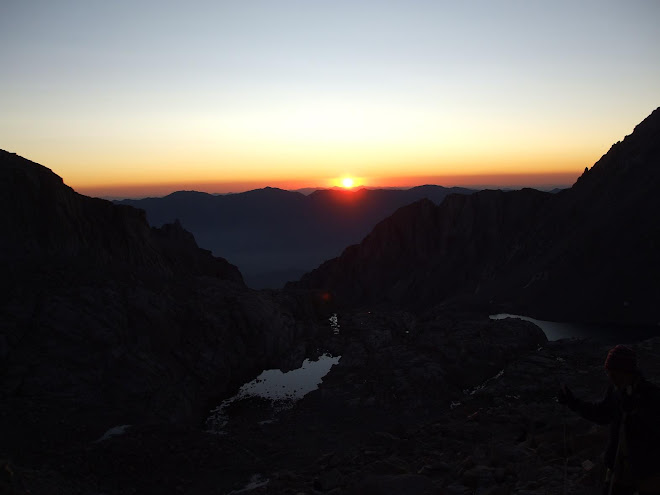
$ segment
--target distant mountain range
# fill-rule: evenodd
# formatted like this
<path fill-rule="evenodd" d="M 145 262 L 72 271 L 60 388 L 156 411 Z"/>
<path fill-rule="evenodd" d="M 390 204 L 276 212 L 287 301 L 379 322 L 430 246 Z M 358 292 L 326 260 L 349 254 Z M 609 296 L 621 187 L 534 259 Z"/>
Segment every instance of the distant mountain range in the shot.
<path fill-rule="evenodd" d="M 165 197 L 136 200 L 124 200 L 116 203 L 136 207 L 146 211 L 148 221 L 153 226 L 160 226 L 178 219 L 185 228 L 193 233 L 198 244 L 238 266 L 247 284 L 254 288 L 281 288 L 286 281 L 295 280 L 324 261 L 339 255 L 346 246 L 359 242 L 381 221 L 403 206 L 424 198 L 439 205 L 448 194 L 468 194 L 475 191 L 463 188 L 448 188 L 432 185 L 426 185 L 404 190 L 391 189 L 317 190 L 308 195 L 274 188 L 259 189 L 237 194 L 217 195 L 188 191 L 176 192 Z"/>
<path fill-rule="evenodd" d="M 660 109 L 657 109 L 621 142 L 616 143 L 592 168 L 585 171 L 572 188 L 553 194 L 532 190 L 510 191 L 482 191 L 469 195 L 451 195 L 439 205 L 423 200 L 401 209 L 378 225 L 361 243 L 347 248 L 340 257 L 328 261 L 296 283 L 287 284 L 290 289 L 315 289 L 333 292 L 338 304 L 351 306 L 378 305 L 423 308 L 436 304 L 463 301 L 508 312 L 536 315 L 545 319 L 660 324 Z"/>

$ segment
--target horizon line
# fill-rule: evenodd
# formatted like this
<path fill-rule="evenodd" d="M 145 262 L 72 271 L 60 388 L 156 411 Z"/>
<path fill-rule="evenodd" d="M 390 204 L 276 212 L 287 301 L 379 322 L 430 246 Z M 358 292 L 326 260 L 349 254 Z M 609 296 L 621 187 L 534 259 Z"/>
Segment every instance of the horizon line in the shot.
<path fill-rule="evenodd" d="M 570 188 L 581 174 L 581 172 L 523 173 L 500 173 L 455 175 L 366 179 L 349 190 L 367 189 L 371 190 L 384 189 L 397 189 L 404 190 L 427 185 L 431 185 L 449 188 L 456 187 L 479 190 L 486 189 L 519 189 L 527 187 L 542 190 L 549 190 Z M 251 181 L 227 183 L 215 181 L 205 182 L 154 184 L 122 184 L 102 186 L 82 186 L 68 185 L 81 194 L 111 200 L 157 198 L 184 191 L 205 193 L 213 195 L 239 194 L 260 189 L 272 188 L 295 192 L 335 189 L 345 189 L 334 185 L 309 185 L 314 183 L 310 181 Z"/>

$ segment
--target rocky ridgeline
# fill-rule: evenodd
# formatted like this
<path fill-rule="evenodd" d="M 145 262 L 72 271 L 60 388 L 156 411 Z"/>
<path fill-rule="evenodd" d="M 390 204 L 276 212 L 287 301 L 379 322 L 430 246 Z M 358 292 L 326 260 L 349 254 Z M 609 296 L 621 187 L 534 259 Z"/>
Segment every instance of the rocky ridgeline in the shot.
<path fill-rule="evenodd" d="M 4 234 L 0 242 L 0 261 L 16 279 L 25 278 L 25 271 L 40 269 L 54 271 L 59 268 L 58 276 L 66 276 L 65 271 L 82 273 L 123 275 L 130 274 L 154 278 L 165 276 L 210 275 L 220 279 L 242 283 L 242 277 L 237 268 L 221 258 L 213 257 L 209 251 L 199 249 L 193 237 L 176 222 L 155 230 L 148 226 L 144 212 L 131 207 L 115 205 L 109 201 L 83 196 L 64 184 L 61 178 L 48 169 L 14 154 L 0 150 L 0 226 Z"/>
<path fill-rule="evenodd" d="M 450 195 L 438 206 L 425 199 L 403 208 L 377 225 L 361 244 L 347 248 L 340 258 L 330 260 L 302 278 L 300 282 L 287 284 L 288 288 L 304 287 L 331 290 L 339 304 L 352 306 L 382 304 L 416 308 L 426 308 L 465 292 L 478 295 L 480 285 L 509 269 L 519 250 L 510 247 L 521 245 L 527 233 L 536 223 L 538 212 L 554 195 L 526 188 L 526 190 L 512 192 L 482 191 L 469 195 Z"/>
<path fill-rule="evenodd" d="M 659 108 L 635 128 L 634 132 L 612 148 L 568 190 L 555 194 L 526 190 L 506 192 L 482 191 L 466 196 L 452 195 L 437 206 L 427 201 L 421 201 L 403 208 L 376 226 L 360 244 L 348 247 L 341 255 L 286 286 L 331 291 L 340 303 L 354 306 L 380 304 L 411 309 L 427 308 L 443 301 L 465 297 L 503 312 L 532 315 L 554 321 L 583 321 L 655 325 L 660 322 L 659 299 L 660 262 L 657 255 L 660 238 L 657 222 L 660 213 L 660 112 Z"/>

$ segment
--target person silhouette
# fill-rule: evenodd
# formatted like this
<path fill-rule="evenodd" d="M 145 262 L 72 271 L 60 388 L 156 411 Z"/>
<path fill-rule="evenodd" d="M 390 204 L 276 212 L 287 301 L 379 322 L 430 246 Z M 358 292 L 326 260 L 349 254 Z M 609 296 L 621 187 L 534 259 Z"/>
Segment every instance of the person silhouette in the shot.
<path fill-rule="evenodd" d="M 559 402 L 564 404 L 584 418 L 597 424 L 610 424 L 610 435 L 604 457 L 607 473 L 604 493 L 611 495 L 660 495 L 660 388 L 643 377 L 637 367 L 636 352 L 626 345 L 617 345 L 608 352 L 604 365 L 610 384 L 604 398 L 597 402 L 590 402 L 577 399 L 565 384 L 562 385 L 558 397 Z"/>

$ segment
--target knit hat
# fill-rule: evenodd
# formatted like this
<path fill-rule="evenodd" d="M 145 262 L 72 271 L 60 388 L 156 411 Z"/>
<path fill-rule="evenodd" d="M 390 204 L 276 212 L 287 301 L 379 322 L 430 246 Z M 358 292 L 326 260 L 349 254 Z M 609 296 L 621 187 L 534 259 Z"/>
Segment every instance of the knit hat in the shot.
<path fill-rule="evenodd" d="M 622 371 L 632 373 L 637 371 L 636 355 L 634 350 L 627 346 L 623 345 L 617 345 L 609 351 L 604 365 L 606 370 L 610 371 Z"/>

